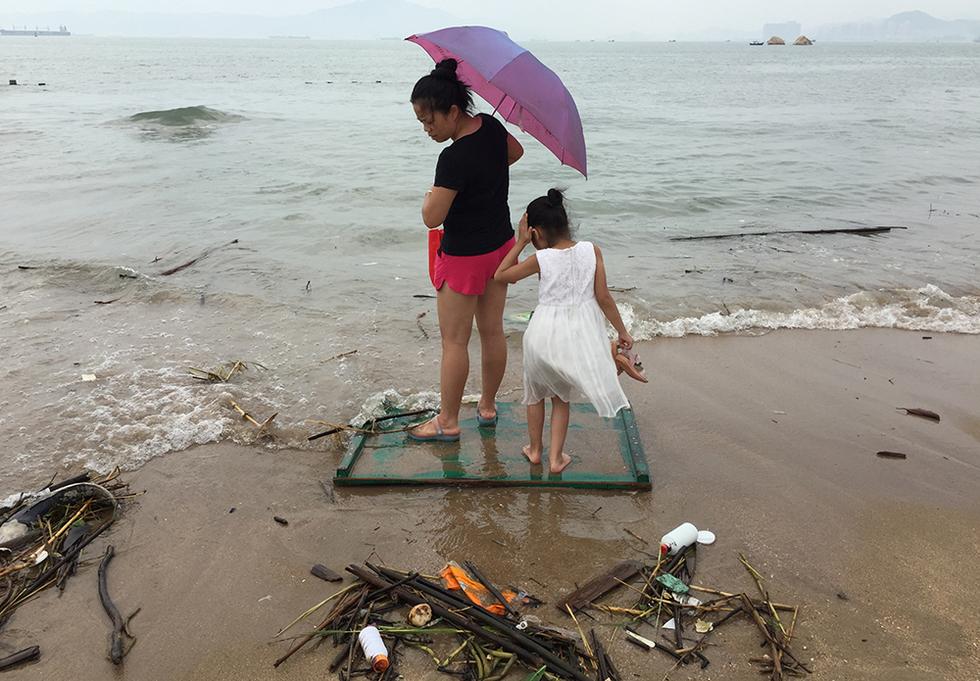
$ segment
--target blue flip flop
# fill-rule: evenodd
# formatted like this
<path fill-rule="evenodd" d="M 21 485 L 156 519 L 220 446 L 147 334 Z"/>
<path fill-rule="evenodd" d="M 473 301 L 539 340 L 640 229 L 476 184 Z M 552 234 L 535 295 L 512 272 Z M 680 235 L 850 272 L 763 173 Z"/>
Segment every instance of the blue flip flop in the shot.
<path fill-rule="evenodd" d="M 499 414 L 495 413 L 493 417 L 489 418 L 484 418 L 480 413 L 478 408 L 477 411 L 477 421 L 478 427 L 483 428 L 491 428 L 496 426 L 498 422 L 498 418 Z"/>
<path fill-rule="evenodd" d="M 431 420 L 435 422 L 436 434 L 424 436 L 414 434 L 411 430 L 406 433 L 409 439 L 420 442 L 457 442 L 460 438 L 460 434 L 445 434 L 438 420 L 438 417 L 435 417 Z"/>

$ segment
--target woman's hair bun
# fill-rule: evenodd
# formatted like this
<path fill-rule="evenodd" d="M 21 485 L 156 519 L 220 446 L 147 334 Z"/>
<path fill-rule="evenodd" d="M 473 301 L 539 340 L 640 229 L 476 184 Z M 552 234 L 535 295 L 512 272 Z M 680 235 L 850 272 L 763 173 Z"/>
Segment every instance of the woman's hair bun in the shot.
<path fill-rule="evenodd" d="M 562 206 L 564 197 L 562 192 L 558 189 L 552 188 L 548 190 L 547 196 L 548 202 L 551 206 L 556 207 Z"/>
<path fill-rule="evenodd" d="M 444 77 L 448 76 L 455 79 L 458 66 L 457 60 L 452 58 L 446 58 L 437 63 L 431 75 Z"/>

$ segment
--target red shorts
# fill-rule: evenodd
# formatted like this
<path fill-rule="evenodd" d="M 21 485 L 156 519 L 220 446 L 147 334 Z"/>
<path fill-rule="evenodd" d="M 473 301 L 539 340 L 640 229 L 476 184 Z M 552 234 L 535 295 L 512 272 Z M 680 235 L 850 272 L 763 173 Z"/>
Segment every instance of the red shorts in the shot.
<path fill-rule="evenodd" d="M 516 240 L 512 237 L 499 248 L 489 253 L 472 256 L 456 256 L 440 253 L 436 256 L 433 283 L 437 291 L 446 283 L 455 292 L 465 295 L 482 295 L 488 282 L 492 279 L 499 265 L 514 246 Z"/>

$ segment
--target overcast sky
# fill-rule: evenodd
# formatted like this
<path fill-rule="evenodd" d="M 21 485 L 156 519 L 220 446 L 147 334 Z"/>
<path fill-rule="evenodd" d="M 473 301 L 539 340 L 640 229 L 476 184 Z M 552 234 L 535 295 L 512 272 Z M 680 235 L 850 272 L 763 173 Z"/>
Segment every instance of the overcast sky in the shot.
<path fill-rule="evenodd" d="M 541 27 L 541 35 L 582 27 L 605 32 L 642 30 L 646 32 L 685 31 L 716 27 L 744 28 L 760 26 L 764 23 L 794 20 L 805 26 L 887 17 L 902 11 L 918 9 L 943 19 L 980 19 L 980 0 L 821 0 L 686 0 L 567 0 L 546 3 L 523 0 L 414 0 L 418 4 L 443 9 L 468 22 L 480 21 L 503 27 L 512 24 Z M 347 4 L 350 0 L 157 0 L 0 0 L 0 23 L 4 14 L 67 11 L 122 10 L 136 12 L 194 13 L 215 12 L 274 16 L 306 13 L 321 8 Z"/>

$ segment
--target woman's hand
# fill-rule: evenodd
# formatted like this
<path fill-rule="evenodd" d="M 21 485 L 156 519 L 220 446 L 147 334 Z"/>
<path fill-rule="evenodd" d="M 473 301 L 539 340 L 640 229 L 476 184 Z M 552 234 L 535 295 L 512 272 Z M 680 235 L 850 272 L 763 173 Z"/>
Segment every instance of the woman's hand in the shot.
<path fill-rule="evenodd" d="M 623 332 L 618 334 L 618 345 L 628 350 L 631 349 L 634 343 L 634 340 L 630 334 L 625 332 Z"/>
<path fill-rule="evenodd" d="M 520 219 L 518 229 L 518 243 L 526 245 L 532 242 L 532 231 L 527 222 L 527 213 L 525 212 Z"/>

